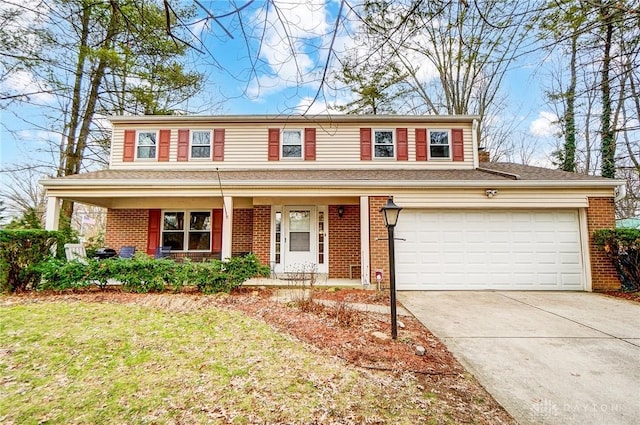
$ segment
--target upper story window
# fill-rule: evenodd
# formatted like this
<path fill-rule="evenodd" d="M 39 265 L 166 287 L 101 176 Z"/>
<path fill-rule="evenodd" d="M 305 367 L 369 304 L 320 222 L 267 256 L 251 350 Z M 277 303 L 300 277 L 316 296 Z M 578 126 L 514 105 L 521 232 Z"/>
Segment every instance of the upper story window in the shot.
<path fill-rule="evenodd" d="M 375 158 L 395 158 L 395 149 L 393 131 L 391 130 L 374 130 L 373 133 L 374 155 Z"/>
<path fill-rule="evenodd" d="M 212 144 L 211 131 L 196 131 L 191 131 L 191 139 L 190 154 L 192 159 L 210 159 L 211 157 Z"/>
<path fill-rule="evenodd" d="M 451 155 L 450 153 L 451 151 L 450 134 L 448 130 L 430 130 L 428 139 L 429 145 L 429 157 L 435 159 L 440 158 L 445 159 L 449 159 Z"/>
<path fill-rule="evenodd" d="M 136 154 L 137 159 L 155 159 L 157 151 L 157 131 L 137 131 Z"/>
<path fill-rule="evenodd" d="M 282 130 L 282 158 L 302 158 L 303 154 L 302 139 L 302 134 L 301 130 Z"/>
<path fill-rule="evenodd" d="M 171 246 L 171 249 L 177 251 L 211 251 L 211 211 L 163 211 L 162 246 Z"/>

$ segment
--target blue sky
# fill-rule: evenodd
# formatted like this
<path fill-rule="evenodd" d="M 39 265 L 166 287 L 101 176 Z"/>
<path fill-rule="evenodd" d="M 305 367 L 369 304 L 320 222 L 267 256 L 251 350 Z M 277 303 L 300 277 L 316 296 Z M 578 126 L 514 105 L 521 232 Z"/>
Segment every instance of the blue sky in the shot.
<path fill-rule="evenodd" d="M 334 40 L 331 36 L 339 3 L 312 0 L 301 2 L 284 2 L 280 4 L 278 17 L 271 12 L 267 17 L 264 38 L 258 57 L 253 56 L 255 67 L 248 58 L 257 53 L 257 40 L 251 40 L 249 53 L 236 19 L 220 18 L 220 25 L 212 23 L 208 29 L 199 24 L 192 26 L 195 32 L 201 32 L 207 48 L 213 55 L 194 55 L 193 59 L 198 65 L 198 69 L 206 71 L 210 81 L 202 95 L 190 102 L 189 108 L 206 106 L 205 113 L 236 114 L 290 114 L 304 111 L 316 94 L 329 43 L 333 40 L 335 50 L 339 52 L 354 48 L 350 35 L 342 30 Z M 532 163 L 544 164 L 553 139 L 552 112 L 545 104 L 541 95 L 544 89 L 544 80 L 541 73 L 535 74 L 539 67 L 539 59 L 528 56 L 516 65 L 504 81 L 504 92 L 507 96 L 507 105 L 502 116 L 493 119 L 516 124 L 519 137 L 530 137 L 535 146 L 536 153 Z M 48 140 L 55 142 L 57 135 L 47 131 L 47 105 L 55 105 L 55 98 L 45 95 L 31 99 L 43 106 L 12 106 L 7 110 L 0 110 L 0 166 L 4 171 L 9 165 L 40 160 L 50 163 L 52 156 L 42 152 L 49 149 Z M 311 106 L 309 113 L 324 113 L 328 104 L 345 103 L 347 92 L 336 93 L 325 87 L 316 103 Z M 30 91 L 38 81 L 28 74 L 19 74 L 2 83 L 5 88 L 9 85 L 16 91 Z M 242 12 L 246 25 L 256 22 L 264 22 L 265 9 L 262 2 L 255 2 Z M 278 24 L 278 18 L 290 22 L 290 35 L 297 41 L 292 45 L 283 42 L 282 29 Z M 204 2 L 219 16 L 230 10 L 228 2 Z M 227 36 L 226 31 L 232 34 L 233 38 Z"/>

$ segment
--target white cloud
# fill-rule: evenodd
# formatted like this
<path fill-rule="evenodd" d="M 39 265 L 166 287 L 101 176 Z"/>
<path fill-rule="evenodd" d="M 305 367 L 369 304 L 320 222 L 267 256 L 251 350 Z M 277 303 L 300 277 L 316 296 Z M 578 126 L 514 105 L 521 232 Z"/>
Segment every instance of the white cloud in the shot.
<path fill-rule="evenodd" d="M 530 134 L 537 137 L 554 137 L 560 133 L 560 128 L 558 122 L 558 117 L 554 113 L 545 111 L 540 111 L 538 117 L 530 123 L 529 130 Z"/>
<path fill-rule="evenodd" d="M 294 109 L 295 113 L 303 114 L 308 115 L 325 115 L 329 114 L 333 115 L 344 114 L 330 105 L 327 105 L 324 101 L 320 100 L 313 102 L 313 98 L 309 97 L 302 98 Z"/>
<path fill-rule="evenodd" d="M 312 72 L 316 65 L 316 61 L 326 59 L 317 57 L 315 52 L 322 52 L 327 40 L 327 35 L 331 28 L 329 4 L 322 0 L 299 0 L 290 2 L 275 1 L 273 5 L 261 8 L 254 18 L 256 23 L 266 23 L 264 36 L 260 33 L 263 29 L 263 25 L 257 25 L 256 29 L 261 42 L 260 57 L 265 63 L 265 72 L 248 88 L 248 94 L 253 97 L 262 96 L 292 86 L 299 86 L 309 83 L 314 77 Z"/>
<path fill-rule="evenodd" d="M 45 83 L 34 78 L 33 74 L 27 71 L 21 70 L 8 73 L 7 77 L 1 82 L 2 89 L 11 93 L 14 95 L 21 95 L 36 103 L 46 104 L 51 103 L 55 100 L 55 96 L 50 92 L 50 88 Z"/>

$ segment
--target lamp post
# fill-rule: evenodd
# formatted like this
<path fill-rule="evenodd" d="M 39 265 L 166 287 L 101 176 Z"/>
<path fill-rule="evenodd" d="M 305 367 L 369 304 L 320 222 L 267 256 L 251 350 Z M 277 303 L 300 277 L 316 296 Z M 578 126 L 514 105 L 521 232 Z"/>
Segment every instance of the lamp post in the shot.
<path fill-rule="evenodd" d="M 389 196 L 385 205 L 379 210 L 383 215 L 385 225 L 388 231 L 389 262 L 390 272 L 390 291 L 391 317 L 392 339 L 397 339 L 396 289 L 395 286 L 395 250 L 394 229 L 397 223 L 399 214 L 402 209 L 393 202 L 393 197 Z"/>

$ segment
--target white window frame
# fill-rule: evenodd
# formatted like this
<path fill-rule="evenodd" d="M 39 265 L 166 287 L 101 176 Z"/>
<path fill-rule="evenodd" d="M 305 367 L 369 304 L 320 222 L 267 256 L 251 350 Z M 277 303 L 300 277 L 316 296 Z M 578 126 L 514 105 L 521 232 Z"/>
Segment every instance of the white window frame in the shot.
<path fill-rule="evenodd" d="M 305 155 L 304 148 L 305 143 L 304 138 L 304 132 L 300 129 L 283 129 L 280 133 L 280 155 L 281 159 L 286 160 L 303 160 Z M 284 138 L 285 133 L 298 133 L 300 136 L 300 152 L 301 152 L 300 156 L 292 157 L 284 155 L 284 146 L 285 146 L 284 142 L 285 136 Z M 286 145 L 289 146 L 296 146 L 294 145 Z"/>
<path fill-rule="evenodd" d="M 211 210 L 205 210 L 197 209 L 193 210 L 171 209 L 168 209 L 162 210 L 160 234 L 160 246 L 164 246 L 164 233 L 183 233 L 183 248 L 187 248 L 182 250 L 171 250 L 177 252 L 211 252 L 213 241 L 213 215 Z M 209 245 L 208 249 L 193 250 L 189 250 L 189 235 L 191 232 L 190 226 L 191 214 L 194 213 L 208 213 L 210 221 L 209 226 Z M 184 213 L 184 225 L 182 230 L 164 230 L 165 214 L 167 213 Z M 199 232 L 204 233 L 208 231 L 194 230 L 193 232 Z"/>
<path fill-rule="evenodd" d="M 371 133 L 372 141 L 372 158 L 378 160 L 394 160 L 397 155 L 397 146 L 395 132 L 393 129 L 372 129 L 372 135 Z M 386 144 L 376 144 L 376 133 L 381 133 L 383 132 L 387 132 L 391 133 L 392 143 L 391 145 L 393 149 L 393 156 L 377 156 L 376 151 L 376 145 L 383 146 L 390 146 Z"/>
<path fill-rule="evenodd" d="M 157 160 L 158 156 L 159 148 L 159 130 L 136 130 L 135 151 L 135 159 L 143 161 L 150 161 Z M 140 135 L 146 133 L 151 133 L 155 134 L 155 155 L 152 157 L 139 157 L 138 152 L 140 145 Z M 145 146 L 152 146 L 150 145 L 142 145 Z"/>
<path fill-rule="evenodd" d="M 213 153 L 213 131 L 209 130 L 191 129 L 189 136 L 189 159 L 194 161 L 205 160 L 211 160 Z M 193 145 L 193 137 L 195 132 L 202 133 L 209 133 L 209 157 L 195 157 L 192 155 L 193 151 L 193 147 L 196 146 L 202 147 L 208 145 Z"/>
<path fill-rule="evenodd" d="M 433 160 L 452 160 L 452 153 L 453 149 L 452 142 L 452 134 L 451 129 L 429 129 L 427 135 L 427 139 L 428 159 Z M 432 146 L 448 146 L 448 151 L 449 155 L 446 157 L 432 156 L 431 151 L 432 144 L 431 143 L 431 132 L 438 132 L 447 133 L 448 145 L 440 144 L 435 144 Z"/>

